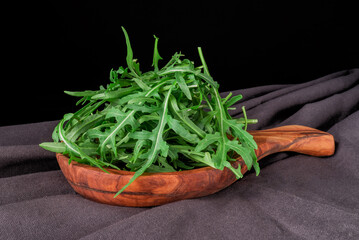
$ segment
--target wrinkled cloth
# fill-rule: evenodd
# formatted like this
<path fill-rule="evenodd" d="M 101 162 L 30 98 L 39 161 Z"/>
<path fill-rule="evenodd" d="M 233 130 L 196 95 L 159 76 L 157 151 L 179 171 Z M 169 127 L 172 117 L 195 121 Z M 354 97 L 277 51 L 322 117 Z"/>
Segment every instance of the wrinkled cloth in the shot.
<path fill-rule="evenodd" d="M 268 156 L 260 161 L 261 171 L 259 177 L 252 171 L 226 189 L 212 195 L 195 199 L 184 200 L 152 208 L 138 208 L 111 206 L 90 201 L 75 193 L 60 171 L 54 154 L 40 148 L 38 144 L 45 141 L 51 141 L 51 134 L 58 121 L 0 127 L 0 239 L 179 239 L 345 239 L 359 239 L 359 69 L 352 69 L 331 74 L 318 79 L 300 84 L 271 85 L 233 91 L 233 95 L 242 94 L 244 99 L 236 105 L 237 109 L 230 112 L 235 117 L 242 117 L 241 107 L 245 104 L 248 117 L 259 119 L 258 124 L 250 125 L 248 129 L 263 129 L 292 124 L 303 125 L 329 132 L 335 137 L 336 151 L 332 157 L 315 157 L 294 153 L 279 153 Z"/>

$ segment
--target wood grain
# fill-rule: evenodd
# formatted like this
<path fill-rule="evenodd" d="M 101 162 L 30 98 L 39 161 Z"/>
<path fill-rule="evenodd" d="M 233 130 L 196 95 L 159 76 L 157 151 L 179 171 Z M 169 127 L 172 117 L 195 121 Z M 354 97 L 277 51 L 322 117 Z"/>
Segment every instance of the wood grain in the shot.
<path fill-rule="evenodd" d="M 232 184 L 237 180 L 232 172 L 227 167 L 222 171 L 208 167 L 178 172 L 162 173 L 145 173 L 139 177 L 117 197 L 113 198 L 116 193 L 130 180 L 134 173 L 127 171 L 121 171 L 113 169 L 107 169 L 110 174 L 104 172 L 98 168 L 78 163 L 73 161 L 68 165 L 68 158 L 61 154 L 57 154 L 57 159 L 60 167 L 65 177 L 76 192 L 89 199 L 99 202 L 114 205 L 138 207 L 147 207 L 160 205 L 184 199 L 195 198 L 212 194 L 221 190 Z M 328 133 L 311 128 L 297 125 L 290 125 L 266 130 L 250 131 L 258 145 L 258 150 L 256 150 L 256 154 L 259 160 L 268 155 L 276 152 L 291 151 L 314 156 L 329 156 L 333 154 L 335 149 L 334 140 L 333 136 Z M 248 170 L 242 159 L 239 158 L 232 164 L 236 167 L 240 165 L 243 174 Z"/>

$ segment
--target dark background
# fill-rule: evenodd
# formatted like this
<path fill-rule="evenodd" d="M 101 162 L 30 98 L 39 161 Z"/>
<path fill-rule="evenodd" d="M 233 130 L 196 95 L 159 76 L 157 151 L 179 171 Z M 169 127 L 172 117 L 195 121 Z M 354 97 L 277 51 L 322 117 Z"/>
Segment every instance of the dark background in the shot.
<path fill-rule="evenodd" d="M 40 3 L 17 3 L 1 7 L 6 14 L 2 21 L 2 56 L 4 64 L 2 65 L 0 126 L 60 119 L 64 113 L 76 111 L 76 98 L 65 95 L 63 90 L 94 90 L 108 83 L 109 69 L 125 66 L 126 48 L 121 26 L 125 27 L 130 37 L 135 58 L 139 59 L 142 72 L 151 68 L 154 39 L 153 34 L 159 37 L 159 52 L 164 59 L 162 65 L 177 51 L 181 51 L 188 58 L 194 61 L 196 65 L 200 64 L 196 47 L 201 46 L 211 73 L 220 86 L 220 91 L 225 91 L 271 84 L 284 84 L 305 82 L 334 72 L 359 66 L 359 57 L 358 18 L 354 4 L 349 4 L 342 1 L 311 1 L 307 4 L 300 1 L 296 4 L 291 1 L 279 2 L 258 0 L 252 1 L 120 1 L 105 4 L 98 1 L 73 1 L 69 3 L 51 1 Z"/>

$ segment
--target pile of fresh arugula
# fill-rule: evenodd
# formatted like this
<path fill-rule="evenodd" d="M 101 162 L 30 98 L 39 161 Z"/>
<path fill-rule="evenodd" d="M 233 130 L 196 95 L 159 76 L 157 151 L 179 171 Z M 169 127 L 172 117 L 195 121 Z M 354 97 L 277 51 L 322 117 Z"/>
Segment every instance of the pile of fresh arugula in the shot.
<path fill-rule="evenodd" d="M 82 98 L 76 103 L 84 106 L 75 113 L 66 114 L 56 127 L 52 136 L 54 142 L 46 142 L 39 145 L 47 150 L 68 155 L 71 160 L 97 167 L 106 172 L 106 167 L 136 172 L 130 180 L 116 195 L 120 193 L 138 177 L 145 172 L 169 172 L 185 170 L 207 166 L 222 170 L 226 167 L 233 171 L 237 178 L 242 177 L 240 167 L 234 168 L 231 164 L 236 154 L 240 155 L 249 169 L 253 166 L 258 175 L 259 168 L 254 150 L 257 148 L 257 144 L 246 130 L 247 124 L 252 121 L 247 119 L 244 107 L 242 107 L 244 117 L 239 119 L 232 119 L 228 112 L 231 106 L 241 99 L 242 95 L 232 96 L 231 92 L 227 97 L 221 98 L 218 91 L 219 86 L 210 75 L 200 47 L 197 49 L 202 63 L 202 67 L 195 67 L 192 61 L 185 59 L 181 59 L 182 54 L 176 52 L 165 66 L 160 69 L 158 63 L 161 58 L 158 52 L 158 38 L 155 37 L 153 60 L 153 71 L 142 73 L 139 68 L 139 64 L 134 58 L 129 38 L 126 30 L 122 28 L 125 36 L 127 48 L 127 55 L 126 59 L 128 67 L 110 71 L 110 84 L 95 91 L 72 92 L 64 91 L 70 95 Z M 235 137 L 230 141 L 228 135 Z"/>

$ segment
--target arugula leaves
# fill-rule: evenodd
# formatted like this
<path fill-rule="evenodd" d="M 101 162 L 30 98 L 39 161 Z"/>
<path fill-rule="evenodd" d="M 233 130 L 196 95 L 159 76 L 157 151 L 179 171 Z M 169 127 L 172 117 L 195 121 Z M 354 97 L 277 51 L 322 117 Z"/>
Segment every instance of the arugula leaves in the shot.
<path fill-rule="evenodd" d="M 249 169 L 254 168 L 259 175 L 259 167 L 254 150 L 258 147 L 253 138 L 246 130 L 247 124 L 256 123 L 256 119 L 248 119 L 243 106 L 244 117 L 240 119 L 232 119 L 228 112 L 229 107 L 241 100 L 242 95 L 232 96 L 231 92 L 226 98 L 221 98 L 218 91 L 219 85 L 211 76 L 204 58 L 201 48 L 197 48 L 203 66 L 195 67 L 193 62 L 187 59 L 182 59 L 183 55 L 179 53 L 175 53 L 168 63 L 161 68 L 158 63 L 162 58 L 158 51 L 158 38 L 154 35 L 153 70 L 142 74 L 139 68 L 139 63 L 134 59 L 129 37 L 126 30 L 122 27 L 126 42 L 127 50 L 127 68 L 120 67 L 116 70 L 111 69 L 109 77 L 110 83 L 106 86 L 94 91 L 88 90 L 81 92 L 64 91 L 69 95 L 81 98 L 77 103 L 83 105 L 76 113 L 66 114 L 55 129 L 52 135 L 54 142 L 40 144 L 45 150 L 67 154 L 73 160 L 99 168 L 106 172 L 106 166 L 135 172 L 134 176 L 115 196 L 121 193 L 134 181 L 145 172 L 164 172 L 179 171 L 198 167 L 209 166 L 222 170 L 227 166 L 238 178 L 242 176 L 240 166 L 236 169 L 231 165 L 233 152 L 240 155 Z M 228 139 L 228 135 L 234 136 L 233 140 Z"/>

